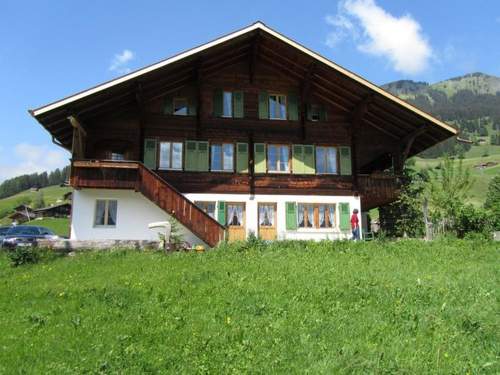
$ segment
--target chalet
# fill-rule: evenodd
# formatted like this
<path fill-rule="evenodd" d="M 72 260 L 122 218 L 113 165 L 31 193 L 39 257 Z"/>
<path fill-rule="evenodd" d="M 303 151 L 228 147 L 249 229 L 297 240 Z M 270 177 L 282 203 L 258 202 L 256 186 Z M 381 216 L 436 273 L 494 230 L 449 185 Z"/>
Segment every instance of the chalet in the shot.
<path fill-rule="evenodd" d="M 224 238 L 231 240 L 242 239 L 253 233 L 265 239 L 344 239 L 350 237 L 350 213 L 356 208 L 363 212 L 397 199 L 399 178 L 405 159 L 457 134 L 454 128 L 390 94 L 366 80 L 266 26 L 259 21 L 247 27 L 139 70 L 31 111 L 36 120 L 51 134 L 54 142 L 72 152 L 70 185 L 74 188 L 71 239 L 153 239 L 147 223 L 175 218 L 180 224 L 188 242 L 214 245 Z"/>
<path fill-rule="evenodd" d="M 70 216 L 71 212 L 71 203 L 62 203 L 34 210 L 33 212 L 37 218 L 51 217 L 58 218 L 62 218 Z"/>
<path fill-rule="evenodd" d="M 24 204 L 22 204 L 15 207 L 14 208 L 14 212 L 7 217 L 11 220 L 11 221 L 16 223 L 19 224 L 35 219 L 36 216 L 32 208 Z"/>

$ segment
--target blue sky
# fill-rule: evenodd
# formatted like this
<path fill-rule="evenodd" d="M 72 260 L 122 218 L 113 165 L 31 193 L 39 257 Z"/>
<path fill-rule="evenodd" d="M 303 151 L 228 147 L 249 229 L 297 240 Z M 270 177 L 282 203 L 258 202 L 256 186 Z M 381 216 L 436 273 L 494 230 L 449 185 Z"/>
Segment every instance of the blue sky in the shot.
<path fill-rule="evenodd" d="M 34 108 L 154 62 L 252 23 L 258 20 L 353 71 L 378 84 L 400 79 L 411 79 L 433 82 L 476 71 L 500 76 L 500 2 L 495 0 L 458 1 L 454 0 L 401 0 L 285 1 L 132 1 L 39 1 L 3 0 L 0 21 L 0 180 L 12 176 L 66 165 L 69 154 L 51 144 L 50 137 L 27 113 L 27 108 Z"/>

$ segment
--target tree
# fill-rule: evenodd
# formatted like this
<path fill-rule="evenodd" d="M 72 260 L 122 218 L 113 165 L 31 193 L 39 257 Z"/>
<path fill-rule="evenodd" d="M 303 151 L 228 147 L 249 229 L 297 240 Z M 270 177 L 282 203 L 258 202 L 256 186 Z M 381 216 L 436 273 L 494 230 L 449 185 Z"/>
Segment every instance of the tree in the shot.
<path fill-rule="evenodd" d="M 496 175 L 489 183 L 488 190 L 484 207 L 489 213 L 494 220 L 494 224 L 495 230 L 500 230 L 500 175 Z"/>
<path fill-rule="evenodd" d="M 42 208 L 45 207 L 45 203 L 44 198 L 43 191 L 38 191 L 33 201 L 33 208 L 36 209 Z"/>
<path fill-rule="evenodd" d="M 425 199 L 428 199 L 431 220 L 434 224 L 438 225 L 438 229 L 444 233 L 453 230 L 455 217 L 464 203 L 467 197 L 473 182 L 469 169 L 465 168 L 461 159 L 457 161 L 449 157 L 445 157 L 439 168 L 429 170 L 429 178 L 425 185 L 423 192 Z"/>

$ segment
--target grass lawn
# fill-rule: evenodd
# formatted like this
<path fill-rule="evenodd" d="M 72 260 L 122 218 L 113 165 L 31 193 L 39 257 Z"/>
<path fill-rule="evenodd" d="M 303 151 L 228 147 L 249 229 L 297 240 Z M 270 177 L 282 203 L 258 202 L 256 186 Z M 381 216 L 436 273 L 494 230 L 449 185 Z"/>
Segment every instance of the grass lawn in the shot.
<path fill-rule="evenodd" d="M 281 242 L 259 247 L 236 244 L 202 254 L 188 253 L 163 254 L 128 251 L 82 253 L 31 266 L 10 267 L 5 255 L 0 254 L 0 373 L 274 373 L 496 373 L 500 372 L 499 281 L 499 249 L 496 243 L 451 240 L 426 243 L 417 241 L 360 243 L 338 242 L 331 243 Z"/>
<path fill-rule="evenodd" d="M 42 226 L 50 229 L 56 234 L 63 237 L 69 237 L 70 227 L 70 218 L 44 218 L 39 220 L 33 220 L 30 222 L 24 223 L 24 225 L 29 225 Z"/>

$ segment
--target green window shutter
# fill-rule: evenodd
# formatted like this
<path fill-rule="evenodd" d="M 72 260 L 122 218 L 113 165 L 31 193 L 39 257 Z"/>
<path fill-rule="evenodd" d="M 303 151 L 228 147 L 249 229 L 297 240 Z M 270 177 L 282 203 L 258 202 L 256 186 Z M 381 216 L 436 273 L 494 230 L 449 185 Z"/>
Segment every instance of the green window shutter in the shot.
<path fill-rule="evenodd" d="M 262 91 L 260 92 L 259 93 L 259 119 L 269 119 L 269 101 L 268 94 L 266 91 Z"/>
<path fill-rule="evenodd" d="M 297 228 L 296 202 L 286 202 L 286 229 L 289 230 L 296 230 Z"/>
<path fill-rule="evenodd" d="M 326 109 L 324 105 L 323 104 L 320 108 L 320 121 L 327 121 L 327 113 Z"/>
<path fill-rule="evenodd" d="M 265 144 L 261 143 L 255 143 L 254 146 L 254 172 L 257 173 L 266 173 L 267 169 L 266 168 L 266 149 Z"/>
<path fill-rule="evenodd" d="M 197 152 L 197 142 L 195 141 L 186 141 L 185 152 L 185 170 L 188 171 L 196 171 L 197 169 L 197 159 L 198 161 Z"/>
<path fill-rule="evenodd" d="M 172 115 L 173 113 L 173 98 L 171 97 L 166 97 L 164 102 L 163 113 L 163 114 L 168 115 Z"/>
<path fill-rule="evenodd" d="M 315 157 L 314 146 L 312 145 L 304 145 L 304 172 L 302 173 L 309 174 L 315 174 Z"/>
<path fill-rule="evenodd" d="M 350 210 L 349 203 L 339 203 L 340 209 L 339 211 L 340 215 L 340 229 L 343 230 L 349 230 L 350 228 Z"/>
<path fill-rule="evenodd" d="M 217 220 L 220 224 L 225 226 L 226 224 L 226 206 L 225 201 L 219 201 L 218 204 Z"/>
<path fill-rule="evenodd" d="M 237 143 L 237 150 L 236 169 L 237 173 L 248 173 L 248 144 L 246 143 Z"/>
<path fill-rule="evenodd" d="M 300 174 L 304 173 L 304 154 L 303 145 L 293 145 L 292 150 L 292 158 L 292 172 L 295 174 Z"/>
<path fill-rule="evenodd" d="M 214 91 L 213 104 L 213 113 L 215 117 L 221 117 L 223 114 L 223 92 L 221 89 L 217 89 Z"/>
<path fill-rule="evenodd" d="M 197 103 L 195 99 L 190 98 L 189 100 L 188 98 L 188 115 L 191 116 L 196 116 L 197 112 Z"/>
<path fill-rule="evenodd" d="M 148 138 L 147 137 L 144 141 L 144 156 L 143 158 L 144 164 L 147 168 L 152 169 L 156 169 L 157 163 L 157 144 L 156 139 Z"/>
<path fill-rule="evenodd" d="M 299 119 L 298 112 L 298 97 L 296 93 L 289 93 L 287 102 L 288 106 L 288 119 L 292 121 L 296 121 Z"/>
<path fill-rule="evenodd" d="M 339 148 L 340 152 L 340 174 L 343 175 L 351 175 L 352 173 L 351 160 L 351 148 L 349 147 L 341 147 Z"/>
<path fill-rule="evenodd" d="M 236 118 L 243 118 L 244 116 L 244 93 L 241 91 L 236 91 L 234 92 L 233 93 L 233 107 L 234 105 L 233 112 L 233 117 Z"/>
<path fill-rule="evenodd" d="M 208 171 L 209 167 L 209 149 L 208 142 L 204 141 L 199 141 L 201 142 L 197 142 L 197 171 Z"/>

